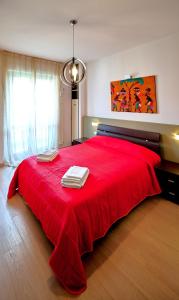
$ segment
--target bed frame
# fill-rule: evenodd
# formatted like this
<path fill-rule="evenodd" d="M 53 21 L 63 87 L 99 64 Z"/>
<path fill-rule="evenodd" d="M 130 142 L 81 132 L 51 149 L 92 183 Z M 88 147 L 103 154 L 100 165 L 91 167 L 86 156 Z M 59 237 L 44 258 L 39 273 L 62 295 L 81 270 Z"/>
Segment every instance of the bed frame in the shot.
<path fill-rule="evenodd" d="M 160 154 L 160 133 L 151 132 L 126 128 L 108 125 L 103 124 L 99 124 L 97 128 L 97 135 L 114 137 L 117 138 L 123 139 L 146 147 L 150 149 L 159 154 Z"/>

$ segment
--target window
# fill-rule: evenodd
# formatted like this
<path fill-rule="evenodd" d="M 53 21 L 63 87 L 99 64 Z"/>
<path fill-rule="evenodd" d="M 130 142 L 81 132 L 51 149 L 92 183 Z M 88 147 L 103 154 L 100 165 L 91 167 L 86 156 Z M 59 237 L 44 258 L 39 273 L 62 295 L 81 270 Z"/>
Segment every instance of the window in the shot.
<path fill-rule="evenodd" d="M 12 164 L 21 160 L 25 157 L 52 148 L 56 148 L 58 145 L 59 111 L 58 78 L 56 74 L 24 71 L 8 70 L 6 81 L 6 105 L 5 110 L 6 120 L 5 133 L 6 137 L 5 146 L 5 159 Z"/>

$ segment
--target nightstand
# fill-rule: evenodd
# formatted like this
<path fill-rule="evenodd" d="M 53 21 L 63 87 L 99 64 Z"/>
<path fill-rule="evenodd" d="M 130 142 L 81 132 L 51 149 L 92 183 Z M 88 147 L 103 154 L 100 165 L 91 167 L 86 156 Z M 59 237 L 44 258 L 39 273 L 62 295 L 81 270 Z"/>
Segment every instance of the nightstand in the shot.
<path fill-rule="evenodd" d="M 81 137 L 83 138 L 75 139 L 72 141 L 72 145 L 82 144 L 84 142 L 89 138 L 86 137 Z"/>
<path fill-rule="evenodd" d="M 179 163 L 171 162 L 172 161 L 163 160 L 160 165 L 156 168 L 156 172 L 162 191 L 162 195 L 167 199 L 179 204 Z"/>

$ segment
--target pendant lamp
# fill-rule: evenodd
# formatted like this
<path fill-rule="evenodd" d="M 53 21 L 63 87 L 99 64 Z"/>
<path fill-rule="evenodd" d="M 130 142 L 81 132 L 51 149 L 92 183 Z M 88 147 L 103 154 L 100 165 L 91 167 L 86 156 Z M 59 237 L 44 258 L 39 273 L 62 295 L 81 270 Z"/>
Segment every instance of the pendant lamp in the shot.
<path fill-rule="evenodd" d="M 86 67 L 83 61 L 78 58 L 75 57 L 74 52 L 74 28 L 78 21 L 74 19 L 69 21 L 71 22 L 70 23 L 73 27 L 73 57 L 64 63 L 61 74 L 61 79 L 63 83 L 69 86 L 73 87 L 80 83 L 85 78 L 86 72 Z"/>

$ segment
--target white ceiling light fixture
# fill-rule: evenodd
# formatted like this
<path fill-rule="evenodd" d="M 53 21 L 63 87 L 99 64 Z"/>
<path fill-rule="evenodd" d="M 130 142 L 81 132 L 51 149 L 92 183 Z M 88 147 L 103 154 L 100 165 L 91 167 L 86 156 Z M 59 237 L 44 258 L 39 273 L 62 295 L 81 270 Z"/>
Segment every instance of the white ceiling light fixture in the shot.
<path fill-rule="evenodd" d="M 78 58 L 75 58 L 74 53 L 74 27 L 78 22 L 77 20 L 73 19 L 74 20 L 70 20 L 70 23 L 73 27 L 73 57 L 67 61 L 65 63 L 62 69 L 61 75 L 61 79 L 63 83 L 69 86 L 73 86 L 72 87 L 80 83 L 85 78 L 86 72 L 86 67 L 83 61 Z"/>

